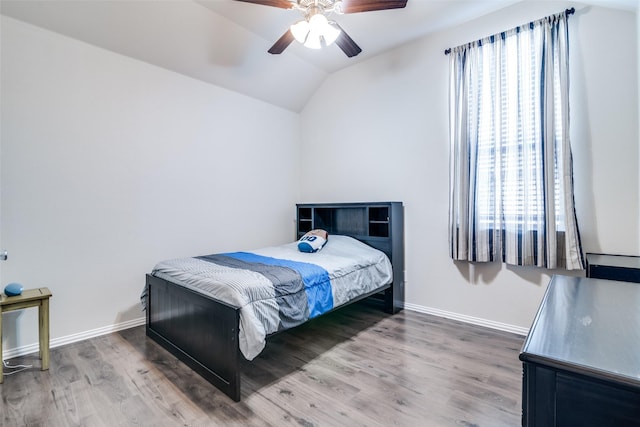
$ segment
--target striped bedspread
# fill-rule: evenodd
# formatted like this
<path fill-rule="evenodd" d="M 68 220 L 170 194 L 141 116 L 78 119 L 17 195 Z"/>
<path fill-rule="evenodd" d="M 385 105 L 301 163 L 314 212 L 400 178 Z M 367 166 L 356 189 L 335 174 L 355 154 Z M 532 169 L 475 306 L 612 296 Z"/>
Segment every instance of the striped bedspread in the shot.
<path fill-rule="evenodd" d="M 266 336 L 275 332 L 293 327 L 390 283 L 392 279 L 391 263 L 384 253 L 348 236 L 332 235 L 323 249 L 315 253 L 305 253 L 298 251 L 296 243 L 259 249 L 248 252 L 236 252 L 170 260 L 158 263 L 153 270 L 152 274 L 240 308 L 239 347 L 246 359 L 251 360 L 261 352 L 265 345 Z M 146 295 L 143 291 L 143 304 Z"/>

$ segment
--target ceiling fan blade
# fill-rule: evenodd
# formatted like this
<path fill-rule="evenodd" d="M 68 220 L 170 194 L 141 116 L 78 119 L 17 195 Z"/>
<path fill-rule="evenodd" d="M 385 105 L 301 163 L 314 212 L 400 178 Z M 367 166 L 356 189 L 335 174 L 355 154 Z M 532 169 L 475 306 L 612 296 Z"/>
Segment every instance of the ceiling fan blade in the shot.
<path fill-rule="evenodd" d="M 269 53 L 274 54 L 280 54 L 294 41 L 294 37 L 290 30 L 287 30 L 274 44 L 268 51 Z"/>
<path fill-rule="evenodd" d="M 342 0 L 342 10 L 344 14 L 353 13 L 372 11 L 403 8 L 406 6 L 407 0 Z"/>
<path fill-rule="evenodd" d="M 238 1 L 250 3 L 280 8 L 287 9 L 292 9 L 292 2 L 288 0 L 235 0 Z"/>
<path fill-rule="evenodd" d="M 338 24 L 334 24 L 342 31 L 338 37 L 335 42 L 345 54 L 349 57 L 353 57 L 358 55 L 362 50 L 344 30 Z"/>

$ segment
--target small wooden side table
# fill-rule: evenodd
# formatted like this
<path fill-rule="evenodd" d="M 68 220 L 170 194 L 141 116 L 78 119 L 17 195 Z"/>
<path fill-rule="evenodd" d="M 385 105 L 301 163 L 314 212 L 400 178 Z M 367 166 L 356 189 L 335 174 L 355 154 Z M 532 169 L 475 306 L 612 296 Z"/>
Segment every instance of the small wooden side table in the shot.
<path fill-rule="evenodd" d="M 49 289 L 45 287 L 43 288 L 25 290 L 21 295 L 9 297 L 0 293 L 0 383 L 4 381 L 2 357 L 2 314 L 6 312 L 33 307 L 38 307 L 39 315 L 39 356 L 41 360 L 41 370 L 49 370 L 49 352 L 50 340 L 49 317 L 49 299 L 52 295 Z"/>

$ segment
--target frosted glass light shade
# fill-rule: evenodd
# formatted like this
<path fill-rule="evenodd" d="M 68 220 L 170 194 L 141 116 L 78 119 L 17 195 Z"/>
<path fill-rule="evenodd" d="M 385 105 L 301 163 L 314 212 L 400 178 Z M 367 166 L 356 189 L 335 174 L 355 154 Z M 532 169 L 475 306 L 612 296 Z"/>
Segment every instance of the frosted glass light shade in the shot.
<path fill-rule="evenodd" d="M 334 43 L 341 33 L 341 29 L 337 28 L 328 22 L 326 26 L 325 25 L 323 36 L 325 40 L 327 46 L 332 44 L 333 43 Z"/>
<path fill-rule="evenodd" d="M 317 31 L 311 30 L 304 45 L 305 47 L 313 49 L 320 49 L 322 46 L 320 35 Z"/>
<path fill-rule="evenodd" d="M 291 32 L 296 40 L 300 43 L 304 44 L 306 40 L 309 33 L 309 29 L 310 25 L 306 20 L 302 20 L 290 26 Z"/>
<path fill-rule="evenodd" d="M 309 22 L 310 30 L 312 31 L 316 31 L 320 33 L 322 32 L 324 28 L 328 25 L 328 21 L 326 17 L 320 13 L 318 13 L 310 17 Z"/>

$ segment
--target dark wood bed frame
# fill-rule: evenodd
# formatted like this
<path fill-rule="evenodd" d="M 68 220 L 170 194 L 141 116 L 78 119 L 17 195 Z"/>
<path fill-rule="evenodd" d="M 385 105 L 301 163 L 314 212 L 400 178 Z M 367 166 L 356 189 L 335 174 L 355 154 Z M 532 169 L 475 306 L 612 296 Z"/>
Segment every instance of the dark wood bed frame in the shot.
<path fill-rule="evenodd" d="M 240 401 L 240 356 L 238 338 L 240 309 L 166 280 L 148 274 L 146 278 L 147 292 L 146 315 L 146 334 L 235 401 Z M 393 270 L 393 283 L 382 287 L 373 292 L 358 299 L 369 297 L 383 298 L 386 312 L 393 314 L 401 310 L 404 304 L 404 280 L 403 207 L 401 202 L 377 202 L 369 203 L 304 204 L 297 204 L 296 237 L 298 238 L 311 229 L 321 228 L 327 230 L 329 234 L 339 234 L 351 236 L 386 253 L 392 262 Z"/>

